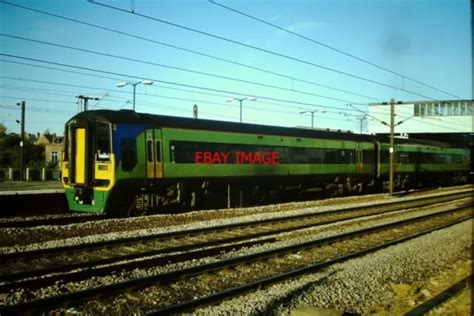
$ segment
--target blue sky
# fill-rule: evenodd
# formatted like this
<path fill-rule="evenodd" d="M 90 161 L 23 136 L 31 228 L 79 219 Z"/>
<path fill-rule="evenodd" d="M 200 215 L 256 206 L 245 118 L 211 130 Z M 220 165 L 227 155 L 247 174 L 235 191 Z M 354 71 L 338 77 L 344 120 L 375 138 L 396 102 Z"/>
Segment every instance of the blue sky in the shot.
<path fill-rule="evenodd" d="M 154 80 L 153 86 L 137 85 L 136 111 L 168 115 L 191 117 L 193 104 L 199 105 L 199 118 L 233 121 L 239 121 L 239 102 L 225 102 L 232 97 L 257 96 L 257 101 L 244 100 L 243 122 L 283 126 L 311 126 L 311 114 L 299 114 L 304 110 L 314 110 L 315 127 L 359 131 L 360 119 L 370 103 L 391 100 L 410 101 L 417 100 L 472 99 L 472 41 L 469 0 L 320 1 L 316 0 L 274 1 L 220 0 L 216 2 L 259 18 L 391 70 L 406 77 L 393 74 L 233 12 L 205 0 L 160 0 L 96 1 L 125 11 L 119 11 L 83 0 L 51 0 L 37 1 L 7 0 L 0 3 L 0 107 L 0 121 L 11 132 L 20 132 L 20 126 L 14 121 L 21 116 L 16 103 L 25 100 L 27 105 L 26 130 L 32 133 L 47 130 L 60 134 L 66 121 L 77 112 L 76 95 L 85 95 L 101 98 L 100 102 L 90 100 L 89 107 L 93 109 L 110 109 L 131 108 L 132 86 L 117 88 L 116 83 L 123 81 L 135 82 L 141 79 Z M 151 17 L 222 37 L 243 44 L 239 45 L 143 17 Z M 120 34 L 18 7 L 24 7 L 122 32 Z M 116 58 L 29 41 L 34 40 L 122 57 Z M 429 88 L 406 78 L 415 79 L 438 89 Z M 341 74 L 342 72 L 367 79 L 363 80 Z M 250 45 L 267 51 L 256 50 L 243 45 Z M 77 67 L 61 66 L 56 63 Z"/>

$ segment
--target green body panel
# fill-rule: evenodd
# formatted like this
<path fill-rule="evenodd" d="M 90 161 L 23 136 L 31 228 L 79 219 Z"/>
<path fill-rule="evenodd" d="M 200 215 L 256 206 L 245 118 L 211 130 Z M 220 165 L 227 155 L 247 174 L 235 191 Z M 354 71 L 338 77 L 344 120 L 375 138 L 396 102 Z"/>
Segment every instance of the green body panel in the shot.
<path fill-rule="evenodd" d="M 469 167 L 464 164 L 403 164 L 395 164 L 395 173 L 440 173 L 465 172 L 469 172 Z M 382 174 L 388 174 L 389 170 L 389 164 L 379 164 L 380 170 Z"/>
<path fill-rule="evenodd" d="M 464 155 L 468 155 L 468 149 L 464 148 L 439 147 L 428 146 L 424 145 L 402 144 L 395 144 L 395 152 L 408 152 L 429 153 L 452 154 Z M 390 146 L 388 143 L 381 143 L 380 146 L 382 151 L 388 151 Z"/>
<path fill-rule="evenodd" d="M 323 164 L 293 164 L 271 165 L 212 165 L 180 164 L 165 164 L 165 174 L 167 178 L 212 177 L 244 177 L 273 176 L 321 175 L 357 173 L 355 164 L 333 164 L 329 165 Z"/>
<path fill-rule="evenodd" d="M 270 135 L 240 134 L 225 132 L 203 131 L 165 128 L 162 130 L 163 144 L 164 178 L 211 177 L 221 177 L 272 176 L 342 174 L 357 173 L 355 164 L 280 164 L 276 165 L 220 164 L 211 165 L 205 164 L 183 163 L 176 164 L 170 162 L 170 141 L 188 141 L 218 143 L 254 145 L 286 147 L 311 147 L 337 149 L 355 150 L 357 142 L 353 141 L 328 140 L 274 136 Z M 374 149 L 374 145 L 370 143 L 361 143 L 364 149 Z M 362 172 L 369 173 L 373 172 L 372 168 L 364 167 Z"/>
<path fill-rule="evenodd" d="M 403 144 L 399 145 L 395 144 L 395 173 L 429 173 L 470 172 L 469 152 L 468 149 L 462 148 L 440 147 L 432 147 L 434 146 Z M 396 156 L 403 153 L 418 153 L 433 154 L 456 155 L 463 157 L 463 161 L 459 163 L 405 163 L 398 161 Z M 379 163 L 378 169 L 381 174 L 389 174 L 389 163 Z M 389 144 L 384 143 L 380 145 L 382 151 L 389 152 Z"/>
<path fill-rule="evenodd" d="M 94 190 L 93 197 L 94 195 L 94 205 L 86 205 L 77 203 L 74 199 L 74 189 L 66 187 L 65 192 L 69 207 L 70 210 L 82 212 L 95 212 L 100 213 L 104 211 L 109 197 L 109 192 L 103 191 Z"/>

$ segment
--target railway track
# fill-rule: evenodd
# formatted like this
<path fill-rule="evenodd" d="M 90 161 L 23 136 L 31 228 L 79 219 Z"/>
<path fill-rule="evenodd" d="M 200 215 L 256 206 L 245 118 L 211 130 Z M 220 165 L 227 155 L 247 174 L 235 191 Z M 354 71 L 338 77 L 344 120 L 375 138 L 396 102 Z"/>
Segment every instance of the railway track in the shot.
<path fill-rule="evenodd" d="M 0 221 L 0 228 L 24 228 L 50 225 L 63 226 L 65 225 L 81 223 L 103 219 L 106 217 L 102 215 L 78 214 L 67 214 L 61 215 L 55 214 L 51 214 L 40 217 L 38 216 L 25 217 L 17 218 L 19 217 L 11 218 L 2 218 Z"/>
<path fill-rule="evenodd" d="M 401 202 L 397 201 L 375 205 L 370 207 L 354 207 L 325 212 L 314 212 L 303 214 L 217 226 L 121 239 L 38 250 L 0 254 L 0 282 L 0 290 L 15 287 L 14 283 L 31 277 L 43 276 L 54 273 L 63 273 L 78 269 L 88 269 L 90 274 L 95 266 L 108 265 L 123 261 L 128 261 L 153 256 L 162 256 L 168 253 L 180 252 L 213 247 L 209 254 L 225 251 L 230 247 L 247 247 L 250 239 L 261 239 L 257 241 L 251 241 L 251 244 L 271 242 L 279 234 L 332 223 L 375 215 L 385 214 L 408 208 L 420 207 L 467 197 L 471 191 L 464 191 L 455 193 L 413 199 Z M 128 265 L 113 266 L 93 271 L 99 275 L 109 273 L 114 269 L 134 269 L 137 265 L 129 262 Z M 60 276 L 50 276 L 42 282 L 56 281 Z M 35 281 L 24 281 L 21 286 L 31 286 Z M 148 264 L 159 264 L 161 259 L 155 259 Z M 235 244 L 246 240 L 248 243 Z M 177 261 L 174 257 L 172 262 Z M 145 267 L 147 263 L 142 262 Z"/>
<path fill-rule="evenodd" d="M 452 297 L 456 295 L 466 287 L 472 280 L 473 275 L 471 274 L 440 293 L 432 298 L 421 304 L 403 315 L 408 316 L 420 316 L 424 315 L 435 308 L 441 305 L 446 301 Z"/>
<path fill-rule="evenodd" d="M 6 282 L 1 285 L 3 292 L 19 287 L 31 289 L 48 286 L 51 282 L 62 280 L 72 282 L 93 276 L 109 274 L 114 271 L 151 267 L 168 263 L 188 260 L 189 257 L 196 258 L 215 255 L 221 252 L 225 252 L 260 243 L 268 243 L 273 241 L 274 237 L 267 235 L 285 231 L 281 228 L 276 229 L 279 220 L 284 219 L 281 224 L 290 230 L 300 229 L 310 224 L 301 219 L 309 219 L 313 221 L 312 225 L 318 225 L 318 221 L 314 222 L 314 217 L 319 218 L 319 224 L 344 219 L 355 218 L 361 215 L 380 214 L 389 212 L 389 209 L 395 209 L 410 205 L 431 205 L 435 200 L 442 201 L 450 201 L 455 197 L 462 198 L 466 192 L 454 195 L 449 194 L 433 197 L 406 201 L 403 206 L 398 203 L 384 203 L 379 205 L 373 210 L 368 212 L 362 208 L 351 208 L 323 213 L 307 214 L 263 221 L 274 228 L 269 230 L 265 229 L 259 233 L 266 237 L 254 241 L 245 241 L 235 245 L 235 239 L 231 239 L 225 245 L 225 237 L 214 241 L 204 250 L 199 250 L 203 245 L 194 245 L 194 248 L 189 245 L 184 245 L 187 254 L 175 254 L 171 257 L 168 252 L 178 250 L 176 249 L 161 250 L 161 257 L 144 260 L 137 262 L 129 262 L 118 265 L 96 268 L 96 264 L 107 264 L 107 261 L 97 261 L 88 266 L 84 265 L 83 270 L 65 275 L 42 276 L 48 273 L 55 272 L 65 272 L 78 268 L 77 264 L 70 264 L 76 260 L 69 258 L 69 266 L 66 262 L 63 266 L 63 270 L 48 270 L 49 268 L 32 271 L 25 270 L 24 274 L 10 275 L 6 274 L 2 280 Z M 246 235 L 242 240 L 249 239 L 252 235 L 238 227 L 238 224 L 220 227 L 219 236 L 224 231 L 229 231 L 231 226 L 235 226 L 234 235 Z M 257 227 L 263 227 L 262 222 L 248 222 L 243 225 L 249 227 L 255 236 Z M 176 233 L 184 235 L 187 241 L 190 233 L 199 239 L 204 235 L 196 234 L 196 230 Z M 324 220 L 324 216 L 333 216 L 337 214 L 336 218 Z M 28 276 L 28 272 L 30 277 L 37 277 L 30 280 L 20 280 Z M 118 258 L 110 258 L 108 263 L 113 263 Z M 135 258 L 142 258 L 144 254 L 138 254 Z M 208 233 L 212 233 L 213 228 L 207 228 Z M 122 261 L 128 258 L 121 256 Z M 381 206 L 389 208 L 381 210 Z M 15 254 L 9 254 L 13 259 Z M 41 277 L 41 281 L 37 280 Z"/>
<path fill-rule="evenodd" d="M 2 307 L 0 309 L 1 314 L 50 311 L 62 313 L 65 306 L 77 306 L 76 311 L 116 313 L 127 313 L 141 311 L 159 314 L 175 313 L 202 305 L 212 303 L 227 297 L 236 295 L 262 286 L 321 269 L 335 263 L 359 256 L 453 225 L 472 218 L 472 205 L 466 205 L 447 210 L 397 221 L 381 225 L 376 225 L 350 232 L 269 250 L 172 271 L 156 274 L 108 285 Z M 100 301 L 106 299 L 113 303 L 115 299 L 122 304 L 109 304 L 106 311 Z"/>

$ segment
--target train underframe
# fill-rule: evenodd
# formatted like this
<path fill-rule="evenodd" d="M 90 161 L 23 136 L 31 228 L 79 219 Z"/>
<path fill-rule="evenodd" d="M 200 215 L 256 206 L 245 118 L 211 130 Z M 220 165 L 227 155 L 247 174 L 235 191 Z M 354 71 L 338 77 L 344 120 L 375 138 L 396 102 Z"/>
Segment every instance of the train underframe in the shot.
<path fill-rule="evenodd" d="M 457 172 L 453 173 L 446 173 L 442 174 L 436 173 L 416 174 L 410 173 L 396 173 L 394 176 L 394 190 L 406 190 L 425 187 L 431 187 L 438 186 L 442 187 L 454 185 L 460 185 L 468 183 L 469 178 L 468 174 L 461 172 Z M 379 189 L 380 192 L 389 192 L 389 180 L 387 175 L 381 179 L 380 183 L 381 185 Z"/>
<path fill-rule="evenodd" d="M 133 197 L 127 204 L 131 205 L 123 213 L 128 216 L 140 215 L 155 212 L 162 213 L 193 210 L 197 209 L 230 208 L 277 203 L 282 202 L 301 200 L 324 196 L 339 196 L 374 192 L 375 184 L 373 178 L 363 177 L 356 178 L 350 175 L 330 177 L 310 177 L 303 180 L 299 177 L 291 180 L 278 178 L 249 179 L 245 178 L 225 179 L 186 179 L 159 181 L 135 187 L 140 187 L 140 189 L 132 193 Z M 117 188 L 115 196 L 121 199 L 131 191 L 124 189 L 128 186 L 122 185 L 123 190 Z M 117 210 L 117 207 L 111 207 L 110 211 Z M 128 205 L 122 202 L 115 204 Z M 118 187 L 122 186 L 117 182 Z"/>
<path fill-rule="evenodd" d="M 130 183 L 119 185 L 111 197 L 111 207 L 107 208 L 109 213 L 117 213 L 121 216 L 134 216 L 155 213 L 182 212 L 191 210 L 221 208 L 231 208 L 303 200 L 314 198 L 374 193 L 379 192 L 389 192 L 389 182 L 386 176 L 375 180 L 371 177 L 354 177 L 350 175 L 331 177 L 313 177 L 305 178 L 303 182 L 300 178 L 291 180 L 275 178 L 255 179 L 240 178 L 232 179 L 181 179 L 135 184 Z M 467 183 L 468 176 L 464 173 L 424 175 L 416 177 L 412 174 L 405 174 L 401 173 L 394 176 L 394 190 L 405 190 L 430 186 L 446 186 L 463 184 Z M 134 191 L 129 189 L 132 187 L 141 188 Z"/>

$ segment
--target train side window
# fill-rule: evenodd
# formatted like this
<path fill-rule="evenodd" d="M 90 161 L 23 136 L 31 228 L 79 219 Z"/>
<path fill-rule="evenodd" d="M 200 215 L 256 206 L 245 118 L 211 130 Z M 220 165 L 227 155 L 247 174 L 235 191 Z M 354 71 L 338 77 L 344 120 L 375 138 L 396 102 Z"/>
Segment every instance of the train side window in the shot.
<path fill-rule="evenodd" d="M 381 150 L 380 153 L 380 163 L 389 163 L 390 157 L 389 151 L 387 150 Z"/>
<path fill-rule="evenodd" d="M 374 159 L 375 151 L 371 150 L 364 150 L 362 151 L 363 159 L 363 163 L 368 164 L 370 164 L 374 162 Z"/>
<path fill-rule="evenodd" d="M 147 140 L 147 161 L 149 162 L 153 162 L 153 141 L 151 140 Z"/>
<path fill-rule="evenodd" d="M 324 159 L 325 153 L 324 149 L 316 148 L 310 148 L 306 151 L 308 151 L 309 161 L 309 163 L 316 164 L 318 164 L 323 163 Z"/>
<path fill-rule="evenodd" d="M 275 147 L 274 150 L 275 151 L 278 153 L 279 159 L 279 164 L 285 164 L 289 163 L 288 153 L 287 152 L 287 148 L 283 147 Z"/>
<path fill-rule="evenodd" d="M 130 171 L 136 166 L 137 162 L 136 140 L 135 139 L 131 139 L 123 138 L 121 141 L 122 166 L 123 171 Z"/>
<path fill-rule="evenodd" d="M 397 156 L 397 163 L 400 164 L 409 164 L 410 162 L 409 153 L 403 152 L 399 152 Z"/>
<path fill-rule="evenodd" d="M 161 152 L 161 143 L 160 141 L 156 141 L 155 143 L 156 149 L 156 153 L 155 162 L 160 162 L 162 161 L 161 156 L 162 155 Z"/>
<path fill-rule="evenodd" d="M 458 154 L 454 154 L 453 153 L 452 158 L 453 163 L 458 164 L 463 163 L 463 156 Z"/>
<path fill-rule="evenodd" d="M 325 163 L 330 164 L 350 164 L 354 163 L 354 151 L 352 150 L 329 149 L 328 149 L 326 149 L 325 154 Z"/>
<path fill-rule="evenodd" d="M 170 159 L 171 163 L 176 163 L 175 158 L 175 147 L 176 146 L 172 145 L 170 147 Z"/>
<path fill-rule="evenodd" d="M 111 137 L 110 124 L 103 122 L 96 122 L 95 127 L 96 150 L 97 154 L 97 160 L 105 161 L 110 159 L 111 147 Z"/>
<path fill-rule="evenodd" d="M 293 147 L 289 148 L 290 155 L 289 157 L 290 163 L 295 164 L 306 164 L 307 162 L 308 155 L 307 150 L 307 148 L 301 147 Z"/>

